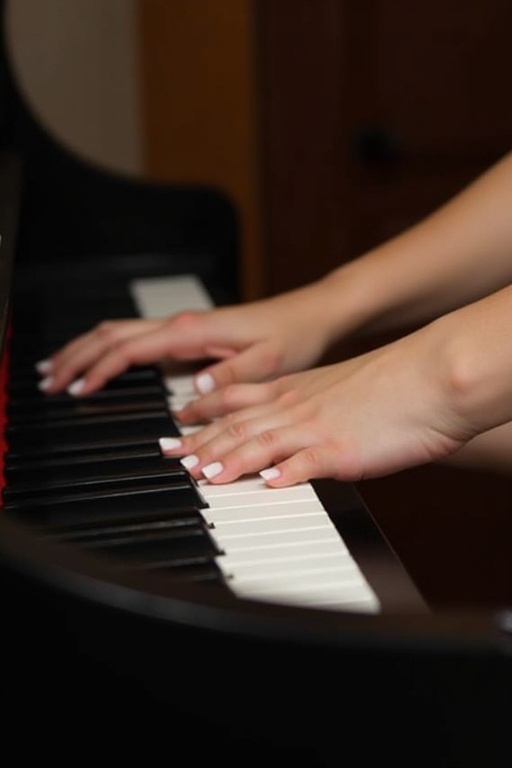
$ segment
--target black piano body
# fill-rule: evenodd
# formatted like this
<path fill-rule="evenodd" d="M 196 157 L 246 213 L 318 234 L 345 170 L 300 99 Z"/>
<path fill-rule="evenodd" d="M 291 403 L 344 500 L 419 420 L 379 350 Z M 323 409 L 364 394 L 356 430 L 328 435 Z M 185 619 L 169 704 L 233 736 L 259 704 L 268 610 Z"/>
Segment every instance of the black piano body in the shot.
<path fill-rule="evenodd" d="M 374 561 L 376 577 L 391 583 L 389 609 L 378 615 L 338 612 L 240 599 L 200 584 L 175 582 L 162 573 L 138 572 L 42 538 L 31 527 L 3 514 L 0 518 L 0 602 L 4 704 L 4 748 L 22 760 L 36 757 L 50 765 L 116 764 L 184 759 L 196 766 L 211 758 L 229 765 L 329 766 L 334 765 L 473 766 L 500 767 L 512 764 L 510 717 L 512 700 L 511 617 L 507 610 L 432 612 L 418 600 L 393 557 L 392 549 L 382 558 L 385 540 L 357 495 L 346 489 L 343 513 L 350 534 Z M 217 302 L 237 300 L 237 216 L 233 204 L 215 189 L 151 184 L 105 172 L 61 146 L 40 125 L 18 90 L 3 38 L 1 75 L 2 149 L 0 180 L 2 242 L 0 254 L 2 317 L 7 350 L 10 313 L 45 314 L 53 285 L 57 302 L 65 284 L 79 276 L 85 286 L 120 285 L 134 275 L 195 273 L 202 278 Z M 411 595 L 411 606 L 393 607 L 393 590 Z M 15 254 L 12 276 L 8 252 Z"/>

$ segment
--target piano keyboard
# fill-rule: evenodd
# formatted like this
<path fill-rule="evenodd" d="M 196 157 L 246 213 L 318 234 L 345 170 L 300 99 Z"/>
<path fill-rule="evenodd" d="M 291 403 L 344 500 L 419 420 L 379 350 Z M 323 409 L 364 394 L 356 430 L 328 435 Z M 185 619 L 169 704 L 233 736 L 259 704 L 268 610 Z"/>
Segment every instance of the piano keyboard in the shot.
<path fill-rule="evenodd" d="M 13 310 L 13 338 L 5 435 L 8 448 L 4 456 L 3 512 L 33 526 L 44 538 L 63 542 L 134 569 L 163 572 L 177 582 L 200 582 L 248 600 L 363 613 L 381 612 L 380 602 L 311 483 L 278 490 L 268 488 L 258 475 L 221 486 L 195 481 L 177 460 L 161 456 L 158 438 L 179 433 L 168 407 L 194 398 L 191 369 L 171 364 L 130 370 L 107 385 L 104 390 L 81 400 L 64 393 L 49 398 L 38 391 L 34 363 L 80 329 L 62 326 L 62 317 L 74 319 L 85 329 L 98 321 L 97 295 L 79 297 L 63 298 L 56 317 L 51 298 L 43 300 L 36 313 L 46 320 L 33 329 L 33 306 L 24 320 L 23 311 Z M 111 318 L 131 315 L 160 316 L 187 308 L 211 308 L 209 295 L 194 277 L 135 279 L 119 303 L 113 294 L 109 308 Z"/>
<path fill-rule="evenodd" d="M 226 485 L 212 485 L 200 480 L 199 486 L 208 506 L 202 510 L 202 515 L 211 527 L 210 532 L 222 552 L 217 561 L 229 586 L 239 597 L 338 609 L 377 612 L 380 608 L 378 599 L 341 537 L 310 483 L 283 489 L 269 489 L 258 475 Z M 149 278 L 132 281 L 131 291 L 140 314 L 146 317 L 164 317 L 183 309 L 208 309 L 213 306 L 209 296 L 194 276 L 181 276 L 177 278 Z M 163 368 L 164 380 L 168 394 L 169 407 L 180 407 L 195 396 L 191 374 L 173 373 L 172 365 Z"/>

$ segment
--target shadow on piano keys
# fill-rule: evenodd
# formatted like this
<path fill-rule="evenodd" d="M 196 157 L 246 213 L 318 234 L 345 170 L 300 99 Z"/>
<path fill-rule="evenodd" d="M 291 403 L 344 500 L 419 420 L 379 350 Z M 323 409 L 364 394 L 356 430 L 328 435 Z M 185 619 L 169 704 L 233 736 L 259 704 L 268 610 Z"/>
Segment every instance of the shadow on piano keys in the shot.
<path fill-rule="evenodd" d="M 158 454 L 157 439 L 172 429 L 162 371 L 152 369 L 131 371 L 96 396 L 75 403 L 65 395 L 47 400 L 37 391 L 33 364 L 65 339 L 104 317 L 163 310 L 145 305 L 145 287 L 158 294 L 161 283 L 146 280 L 163 276 L 202 282 L 215 303 L 237 300 L 237 216 L 230 201 L 213 189 L 146 184 L 106 173 L 66 151 L 40 126 L 19 93 L 3 44 L 0 188 L 0 302 L 4 348 L 4 486 L 0 525 L 0 606 L 2 625 L 3 746 L 21 759 L 41 759 L 53 765 L 101 764 L 185 759 L 195 765 L 213 758 L 227 765 L 324 766 L 340 765 L 467 766 L 499 767 L 510 764 L 511 646 L 507 614 L 484 612 L 431 612 L 353 486 L 328 481 L 305 485 L 305 497 L 286 503 L 314 525 L 284 531 L 285 543 L 297 535 L 297 547 L 315 566 L 301 576 L 307 590 L 295 592 L 294 571 L 281 592 L 272 592 L 275 563 L 261 562 L 254 581 L 262 591 L 238 591 L 233 546 L 218 536 L 226 517 L 206 486 L 198 486 Z M 324 564 L 335 563 L 337 545 L 357 585 L 357 596 L 344 602 L 344 586 L 315 582 Z M 307 596 L 308 579 L 328 591 Z M 307 553 L 308 543 L 326 536 L 318 552 Z M 222 558 L 231 558 L 229 570 L 222 571 Z"/>

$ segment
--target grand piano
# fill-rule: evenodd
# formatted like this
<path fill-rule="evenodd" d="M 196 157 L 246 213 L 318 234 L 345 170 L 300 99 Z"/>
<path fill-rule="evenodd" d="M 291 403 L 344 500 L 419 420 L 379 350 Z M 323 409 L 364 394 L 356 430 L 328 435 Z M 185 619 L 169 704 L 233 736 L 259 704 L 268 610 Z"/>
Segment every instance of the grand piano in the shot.
<path fill-rule="evenodd" d="M 147 184 L 97 167 L 67 149 L 42 126 L 22 94 L 1 35 L 0 282 L 2 361 L 2 504 L 0 510 L 0 596 L 4 751 L 15 751 L 18 761 L 37 758 L 51 765 L 130 764 L 183 759 L 197 766 L 213 759 L 227 765 L 331 766 L 340 764 L 426 766 L 507 766 L 512 760 L 510 717 L 512 698 L 512 609 L 504 606 L 435 610 L 414 582 L 355 486 L 331 481 L 310 483 L 278 497 L 250 477 L 217 491 L 193 481 L 183 469 L 159 455 L 158 436 L 180 433 L 168 410 L 173 397 L 190 396 L 190 371 L 164 365 L 131 370 L 96 395 L 78 402 L 65 395 L 47 399 L 38 391 L 34 364 L 68 338 L 105 317 L 169 314 L 185 305 L 202 307 L 237 300 L 238 223 L 235 205 L 215 188 Z"/>

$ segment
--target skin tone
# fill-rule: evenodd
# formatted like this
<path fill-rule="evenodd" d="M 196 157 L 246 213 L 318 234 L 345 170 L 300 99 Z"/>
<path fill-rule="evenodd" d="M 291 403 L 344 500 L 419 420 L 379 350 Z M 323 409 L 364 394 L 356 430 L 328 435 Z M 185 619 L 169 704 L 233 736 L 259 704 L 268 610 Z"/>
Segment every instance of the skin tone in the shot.
<path fill-rule="evenodd" d="M 215 392 L 185 409 L 178 417 L 184 423 L 192 423 L 216 413 L 227 415 L 184 439 L 179 449 L 187 454 L 187 463 L 193 475 L 200 478 L 202 471 L 213 481 L 229 482 L 246 473 L 273 467 L 272 472 L 263 474 L 275 488 L 315 478 L 327 476 L 350 481 L 387 474 L 407 467 L 449 457 L 478 434 L 509 420 L 512 409 L 512 391 L 504 377 L 512 375 L 512 353 L 505 357 L 503 351 L 506 341 L 505 329 L 511 319 L 512 291 L 511 287 L 431 323 L 415 333 L 369 353 L 342 363 L 280 378 L 265 385 L 239 385 L 232 387 L 227 403 L 224 392 Z M 497 339 L 495 331 L 499 326 L 503 330 Z"/>
<path fill-rule="evenodd" d="M 134 364 L 152 363 L 167 357 L 180 360 L 206 361 L 195 379 L 199 398 L 176 414 L 183 425 L 206 424 L 177 443 L 165 443 L 165 454 L 182 456 L 184 464 L 196 478 L 206 476 L 213 483 L 233 481 L 245 473 L 262 472 L 269 486 L 280 487 L 324 476 L 352 481 L 382 475 L 427 462 L 440 461 L 511 471 L 512 461 L 508 459 L 512 437 L 512 345 L 508 344 L 512 318 L 512 153 L 504 158 L 451 201 L 416 226 L 305 288 L 260 301 L 206 312 L 186 312 L 161 320 L 125 320 L 105 322 L 74 340 L 39 365 L 42 389 L 49 394 L 68 388 L 76 396 L 89 394 Z M 418 330 L 361 356 L 329 366 L 312 368 L 336 340 L 413 324 Z"/>

